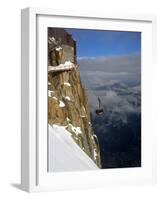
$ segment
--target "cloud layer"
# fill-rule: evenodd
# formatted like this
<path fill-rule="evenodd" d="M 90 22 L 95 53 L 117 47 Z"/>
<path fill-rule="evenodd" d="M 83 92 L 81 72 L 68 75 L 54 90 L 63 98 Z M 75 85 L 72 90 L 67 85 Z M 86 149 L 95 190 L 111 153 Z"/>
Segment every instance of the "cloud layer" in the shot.
<path fill-rule="evenodd" d="M 78 59 L 78 63 L 80 67 L 81 76 L 84 82 L 88 87 L 90 89 L 94 88 L 98 86 L 105 85 L 110 81 L 117 81 L 129 84 L 132 83 L 139 84 L 140 82 L 141 70 L 141 59 L 140 54 L 136 54 L 132 55 L 125 56 L 103 57 L 94 58 L 90 59 L 88 58 L 82 59 L 84 58 Z"/>

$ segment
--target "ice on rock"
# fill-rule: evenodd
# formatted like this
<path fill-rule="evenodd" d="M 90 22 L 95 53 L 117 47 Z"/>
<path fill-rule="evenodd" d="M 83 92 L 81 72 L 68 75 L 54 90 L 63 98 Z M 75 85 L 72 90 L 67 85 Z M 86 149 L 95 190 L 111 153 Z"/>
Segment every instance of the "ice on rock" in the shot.
<path fill-rule="evenodd" d="M 70 87 L 72 85 L 70 83 L 66 82 L 64 82 L 64 86 L 65 85 Z"/>
<path fill-rule="evenodd" d="M 71 123 L 67 126 L 71 127 L 71 130 L 77 135 L 82 134 L 81 128 L 79 127 L 74 127 Z"/>
<path fill-rule="evenodd" d="M 48 96 L 51 97 L 52 97 L 52 95 L 53 91 L 49 90 L 48 91 Z"/>
<path fill-rule="evenodd" d="M 55 100 L 58 100 L 57 97 L 53 96 L 52 98 Z"/>
<path fill-rule="evenodd" d="M 65 107 L 65 105 L 63 101 L 59 101 L 59 107 Z"/>
<path fill-rule="evenodd" d="M 55 50 L 58 51 L 62 50 L 62 47 L 58 46 L 60 47 L 56 47 Z"/>
<path fill-rule="evenodd" d="M 65 99 L 67 99 L 69 102 L 71 100 L 69 96 L 66 96 Z"/>

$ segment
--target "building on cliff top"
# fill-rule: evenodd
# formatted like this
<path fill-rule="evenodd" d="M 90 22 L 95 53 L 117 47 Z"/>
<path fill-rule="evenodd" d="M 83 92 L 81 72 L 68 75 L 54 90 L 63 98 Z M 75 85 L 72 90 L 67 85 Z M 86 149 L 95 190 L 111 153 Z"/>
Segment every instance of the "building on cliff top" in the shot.
<path fill-rule="evenodd" d="M 65 29 L 61 28 L 48 28 L 48 66 L 57 66 L 61 64 L 63 64 L 70 61 L 71 63 L 75 64 L 77 63 L 76 54 L 76 42 L 72 37 L 72 35 L 68 33 Z"/>

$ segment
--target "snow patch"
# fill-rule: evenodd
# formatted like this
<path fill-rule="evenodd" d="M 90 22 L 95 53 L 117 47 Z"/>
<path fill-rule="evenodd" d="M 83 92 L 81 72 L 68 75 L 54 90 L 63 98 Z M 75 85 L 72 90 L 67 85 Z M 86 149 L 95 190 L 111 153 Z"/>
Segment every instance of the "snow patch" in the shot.
<path fill-rule="evenodd" d="M 51 42 L 55 42 L 56 41 L 54 37 L 50 37 L 49 40 Z"/>
<path fill-rule="evenodd" d="M 62 47 L 58 46 L 60 47 L 56 47 L 55 50 L 58 51 L 62 50 Z"/>
<path fill-rule="evenodd" d="M 49 159 L 49 172 L 56 172 L 71 171 L 90 170 L 97 170 L 99 169 L 92 159 L 78 146 L 71 136 L 70 132 L 67 131 L 64 126 L 53 125 L 53 127 L 52 128 L 49 124 L 48 127 L 48 135 L 49 141 L 48 145 Z"/>
<path fill-rule="evenodd" d="M 69 102 L 71 100 L 69 96 L 65 96 L 65 100 L 66 98 Z"/>
<path fill-rule="evenodd" d="M 79 116 L 82 118 L 83 118 L 87 117 L 84 115 Z"/>
<path fill-rule="evenodd" d="M 74 64 L 70 61 L 65 61 L 64 65 L 71 65 Z"/>
<path fill-rule="evenodd" d="M 81 128 L 79 127 L 74 127 L 70 122 L 68 126 L 70 126 L 73 132 L 78 136 L 80 134 L 82 134 Z"/>
<path fill-rule="evenodd" d="M 52 95 L 53 91 L 49 90 L 48 91 L 48 96 L 51 97 L 52 97 Z"/>
<path fill-rule="evenodd" d="M 55 100 L 58 100 L 57 97 L 53 96 L 52 98 Z"/>
<path fill-rule="evenodd" d="M 68 117 L 66 118 L 68 122 L 71 121 Z"/>
<path fill-rule="evenodd" d="M 59 101 L 59 107 L 65 107 L 65 105 L 63 101 Z"/>
<path fill-rule="evenodd" d="M 97 159 L 97 155 L 98 155 L 95 149 L 94 150 L 93 154 L 94 152 L 94 159 L 96 160 Z"/>
<path fill-rule="evenodd" d="M 70 83 L 66 82 L 64 82 L 64 86 L 65 85 L 70 87 L 72 85 Z"/>

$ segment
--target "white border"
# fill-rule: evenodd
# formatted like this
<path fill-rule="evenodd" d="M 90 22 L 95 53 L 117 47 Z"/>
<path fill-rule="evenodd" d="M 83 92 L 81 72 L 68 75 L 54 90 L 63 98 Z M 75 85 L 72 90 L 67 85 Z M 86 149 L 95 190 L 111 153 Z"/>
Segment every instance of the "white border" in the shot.
<path fill-rule="evenodd" d="M 154 26 L 155 18 L 151 16 L 121 15 L 119 14 L 108 14 L 102 13 L 95 15 L 96 13 L 63 11 L 48 9 L 29 8 L 22 10 L 22 177 L 22 187 L 24 190 L 31 191 L 80 188 L 95 187 L 111 185 L 119 185 L 125 183 L 131 184 L 146 183 L 150 183 L 155 182 L 156 178 L 155 167 L 155 156 L 151 154 L 153 153 L 152 140 L 156 138 L 151 133 L 153 121 L 152 116 L 150 93 L 151 89 L 151 83 L 152 61 L 152 54 L 154 51 L 154 29 L 152 25 Z M 144 137 L 143 152 L 143 168 L 116 169 L 85 172 L 49 173 L 46 172 L 47 150 L 47 136 L 46 131 L 47 113 L 44 105 L 47 105 L 47 72 L 46 68 L 47 62 L 47 40 L 46 29 L 48 26 L 76 28 L 90 28 L 118 30 L 141 31 L 143 35 L 142 38 L 142 81 L 143 79 L 142 86 L 142 96 L 144 96 L 146 100 L 142 105 L 142 113 L 144 113 L 143 122 L 144 129 L 142 132 Z M 39 45 L 36 52 L 36 42 Z M 39 122 L 36 127 L 36 122 L 37 118 Z M 36 93 L 37 97 L 38 103 L 36 103 Z M 35 34 L 38 33 L 38 38 Z M 65 24 L 71 24 L 68 26 Z M 36 62 L 36 57 L 38 58 Z"/>

